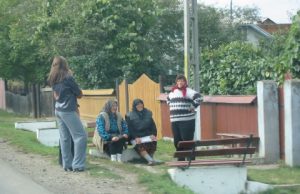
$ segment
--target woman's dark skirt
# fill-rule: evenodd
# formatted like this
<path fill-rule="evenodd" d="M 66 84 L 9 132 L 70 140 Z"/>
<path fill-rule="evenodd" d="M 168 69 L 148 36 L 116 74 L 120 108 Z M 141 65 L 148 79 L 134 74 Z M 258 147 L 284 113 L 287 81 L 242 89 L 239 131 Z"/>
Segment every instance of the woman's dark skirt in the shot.
<path fill-rule="evenodd" d="M 155 141 L 151 142 L 143 143 L 140 144 L 136 144 L 134 148 L 138 153 L 142 153 L 140 152 L 145 151 L 150 155 L 153 155 L 156 150 L 157 144 L 157 142 Z"/>

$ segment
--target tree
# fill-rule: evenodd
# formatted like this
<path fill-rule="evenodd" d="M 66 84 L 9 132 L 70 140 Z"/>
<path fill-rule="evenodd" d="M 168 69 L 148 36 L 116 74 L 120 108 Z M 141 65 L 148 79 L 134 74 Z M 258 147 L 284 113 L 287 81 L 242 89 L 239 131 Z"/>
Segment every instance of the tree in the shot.
<path fill-rule="evenodd" d="M 13 1 L 9 3 L 6 1 L 2 2 L 3 8 L 2 16 L 0 21 L 0 25 L 4 27 L 0 34 L 0 42 L 2 51 L 0 55 L 0 66 L 2 66 L 4 70 L 1 76 L 7 79 L 14 79 L 22 81 L 27 85 L 28 83 L 39 82 L 44 79 L 44 73 L 43 58 L 38 55 L 39 46 L 33 42 L 34 26 L 36 25 L 36 21 L 35 16 L 43 13 L 43 9 L 39 7 L 40 1 L 38 0 L 32 0 L 30 3 L 21 1 Z"/>
<path fill-rule="evenodd" d="M 75 37 L 81 37 L 74 40 L 73 45 L 80 43 L 84 49 L 76 51 L 71 59 L 75 69 L 81 70 L 81 74 L 79 78 L 84 83 L 86 87 L 112 87 L 114 83 L 113 81 L 116 77 L 121 79 L 125 76 L 130 81 L 137 79 L 143 72 L 149 75 L 152 79 L 157 80 L 159 74 L 164 74 L 173 56 L 179 56 L 178 41 L 183 39 L 177 37 L 182 36 L 182 28 L 178 28 L 178 22 L 173 23 L 169 20 L 174 19 L 178 20 L 182 18 L 178 10 L 176 0 L 168 0 L 175 3 L 167 5 L 162 1 L 154 1 L 150 0 L 146 2 L 141 0 L 135 1 L 115 0 L 113 1 L 100 1 L 85 5 L 82 16 L 78 21 Z M 87 32 L 79 29 L 89 29 Z M 89 81 L 83 81 L 88 78 Z"/>

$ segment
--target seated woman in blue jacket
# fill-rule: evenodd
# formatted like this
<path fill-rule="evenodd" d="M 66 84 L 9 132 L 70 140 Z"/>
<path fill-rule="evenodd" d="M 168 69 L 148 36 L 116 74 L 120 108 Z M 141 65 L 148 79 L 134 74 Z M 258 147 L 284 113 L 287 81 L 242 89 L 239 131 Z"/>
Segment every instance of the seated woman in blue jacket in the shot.
<path fill-rule="evenodd" d="M 126 140 L 128 137 L 128 130 L 126 122 L 124 120 L 121 115 L 117 110 L 118 110 L 118 105 L 116 100 L 108 100 L 105 104 L 96 121 L 96 129 L 98 132 L 104 143 L 108 148 L 108 153 L 106 154 L 110 155 L 111 161 L 113 161 L 122 162 L 121 157 L 122 159 L 122 154 L 123 150 Z"/>
<path fill-rule="evenodd" d="M 135 145 L 134 149 L 145 159 L 147 160 L 149 166 L 150 165 L 155 165 L 160 163 L 160 162 L 156 160 L 155 161 L 153 157 L 155 150 L 156 152 L 157 144 L 157 129 L 154 121 L 152 117 L 152 112 L 144 107 L 144 102 L 140 99 L 135 99 L 133 102 L 132 107 L 132 111 L 126 114 L 126 121 L 128 125 L 129 131 L 129 135 L 132 140 L 132 144 Z"/>

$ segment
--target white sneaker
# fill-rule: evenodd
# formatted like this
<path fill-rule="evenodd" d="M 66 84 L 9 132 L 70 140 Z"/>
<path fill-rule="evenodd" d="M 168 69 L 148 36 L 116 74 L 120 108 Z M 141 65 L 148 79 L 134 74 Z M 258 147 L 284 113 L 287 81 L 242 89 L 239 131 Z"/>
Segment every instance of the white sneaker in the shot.
<path fill-rule="evenodd" d="M 111 161 L 115 162 L 116 160 L 117 162 L 117 155 L 111 155 Z"/>
<path fill-rule="evenodd" d="M 122 163 L 122 154 L 117 154 L 117 162 Z"/>

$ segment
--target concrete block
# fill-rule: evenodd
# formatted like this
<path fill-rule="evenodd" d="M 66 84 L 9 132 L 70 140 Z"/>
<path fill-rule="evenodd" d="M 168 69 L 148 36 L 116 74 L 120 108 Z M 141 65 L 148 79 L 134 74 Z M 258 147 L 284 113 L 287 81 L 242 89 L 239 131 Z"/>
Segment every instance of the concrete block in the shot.
<path fill-rule="evenodd" d="M 238 194 L 245 191 L 246 188 L 247 170 L 245 166 L 240 167 L 232 166 L 200 166 L 198 167 L 191 167 L 185 170 L 177 168 L 173 168 L 168 170 L 168 172 L 174 182 L 181 186 L 184 186 L 190 189 L 194 192 L 198 194 L 222 194 L 227 193 L 234 194 Z"/>
<path fill-rule="evenodd" d="M 44 145 L 52 147 L 57 146 L 59 145 L 59 141 L 60 137 L 59 130 L 58 128 L 40 128 L 42 129 L 37 129 L 37 137 L 38 141 Z"/>
<path fill-rule="evenodd" d="M 273 189 L 273 186 L 266 184 L 258 182 L 252 181 L 247 181 L 246 184 L 246 193 L 251 194 L 253 193 L 254 194 L 263 192 L 270 189 Z"/>
<path fill-rule="evenodd" d="M 92 156 L 96 157 L 109 159 L 109 157 L 106 153 L 102 152 L 95 148 L 89 148 L 89 152 L 88 153 Z"/>
<path fill-rule="evenodd" d="M 24 121 L 22 122 L 16 122 L 15 124 L 15 128 L 18 129 L 22 129 L 30 131 L 35 132 L 38 130 L 36 129 L 47 128 L 54 128 L 58 127 L 56 125 L 56 121 Z"/>
<path fill-rule="evenodd" d="M 123 151 L 122 158 L 121 158 L 123 162 L 127 162 L 131 161 L 135 159 L 141 159 L 140 155 L 138 154 L 137 153 L 133 148 L 129 148 L 124 150 Z M 90 148 L 89 150 L 89 154 L 96 157 L 103 158 L 108 158 L 109 160 L 109 156 L 105 153 L 100 151 L 96 148 Z"/>
<path fill-rule="evenodd" d="M 141 157 L 133 148 L 129 148 L 125 150 L 124 149 L 122 156 L 122 160 L 123 162 L 127 162 L 131 161 L 135 159 L 141 159 Z"/>

